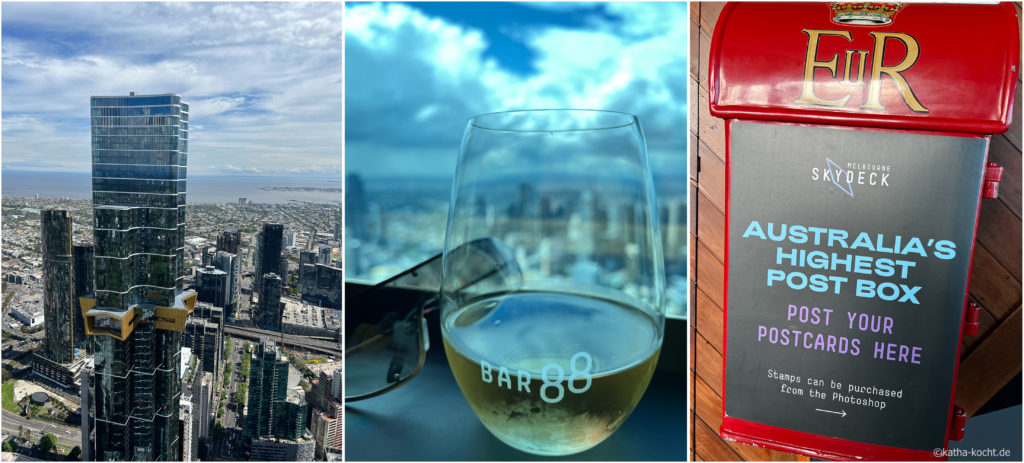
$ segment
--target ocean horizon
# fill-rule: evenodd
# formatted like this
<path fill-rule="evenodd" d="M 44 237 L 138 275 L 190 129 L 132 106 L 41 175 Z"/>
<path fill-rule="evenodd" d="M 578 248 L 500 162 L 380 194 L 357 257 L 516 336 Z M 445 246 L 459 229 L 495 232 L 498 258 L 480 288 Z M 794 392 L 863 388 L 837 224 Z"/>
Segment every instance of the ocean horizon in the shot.
<path fill-rule="evenodd" d="M 282 176 L 208 175 L 188 176 L 186 197 L 187 203 L 237 203 L 240 197 L 245 197 L 252 203 L 284 204 L 293 201 L 328 202 L 342 202 L 342 175 L 334 176 L 312 176 L 308 175 Z M 0 176 L 0 196 L 13 198 L 26 197 L 52 198 L 91 199 L 91 172 L 47 172 L 10 170 L 4 169 Z M 337 191 L 304 191 L 300 188 L 329 188 Z"/>

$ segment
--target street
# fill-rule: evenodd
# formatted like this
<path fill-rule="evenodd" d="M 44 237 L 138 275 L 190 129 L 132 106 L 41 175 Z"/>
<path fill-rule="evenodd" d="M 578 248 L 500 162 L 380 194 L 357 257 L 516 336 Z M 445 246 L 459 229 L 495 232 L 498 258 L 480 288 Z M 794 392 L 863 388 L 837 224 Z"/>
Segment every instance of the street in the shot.
<path fill-rule="evenodd" d="M 224 365 L 231 364 L 231 374 L 228 387 L 222 389 L 223 378 L 218 386 L 219 396 L 224 398 L 224 414 L 221 419 L 226 432 L 223 439 L 217 439 L 211 434 L 213 444 L 210 453 L 213 458 L 221 458 L 231 460 L 237 460 L 241 458 L 239 446 L 245 433 L 241 428 L 241 418 L 237 412 L 240 408 L 233 404 L 231 391 L 236 391 L 238 384 L 247 380 L 247 378 L 240 378 L 239 374 L 242 348 L 247 341 L 243 339 L 232 337 L 230 350 L 221 366 L 222 370 Z M 213 406 L 216 413 L 220 398 Z M 225 336 L 226 344 L 228 336 Z"/>
<path fill-rule="evenodd" d="M 80 428 L 56 425 L 49 422 L 31 420 L 3 409 L 3 420 L 2 428 L 4 432 L 15 436 L 19 434 L 19 425 L 31 431 L 31 440 L 37 443 L 44 433 L 51 433 L 55 435 L 59 443 L 68 447 L 81 446 L 81 435 Z"/>

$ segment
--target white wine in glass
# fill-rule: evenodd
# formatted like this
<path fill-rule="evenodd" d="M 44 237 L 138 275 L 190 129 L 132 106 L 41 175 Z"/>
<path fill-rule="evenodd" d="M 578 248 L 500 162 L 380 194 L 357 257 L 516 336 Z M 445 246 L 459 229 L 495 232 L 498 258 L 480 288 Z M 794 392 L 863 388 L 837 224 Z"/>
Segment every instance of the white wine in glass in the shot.
<path fill-rule="evenodd" d="M 543 110 L 496 113 L 471 118 L 465 133 L 450 208 L 445 247 L 441 296 L 442 328 L 448 361 L 462 392 L 485 427 L 500 440 L 520 450 L 540 455 L 566 455 L 584 451 L 602 442 L 625 421 L 642 396 L 654 372 L 664 331 L 664 276 L 654 194 L 640 125 L 634 115 L 605 111 Z M 471 274 L 488 275 L 481 267 L 479 255 L 465 251 L 465 243 L 483 239 L 498 244 L 509 261 L 503 268 L 515 268 L 514 278 L 467 278 Z"/>

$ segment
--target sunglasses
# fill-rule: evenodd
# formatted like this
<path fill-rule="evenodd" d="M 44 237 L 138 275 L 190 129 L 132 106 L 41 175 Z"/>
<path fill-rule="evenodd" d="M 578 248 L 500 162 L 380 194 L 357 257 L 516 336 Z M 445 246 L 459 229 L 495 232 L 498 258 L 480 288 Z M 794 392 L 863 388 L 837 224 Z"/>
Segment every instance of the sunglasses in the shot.
<path fill-rule="evenodd" d="M 345 363 L 345 401 L 356 401 L 378 396 L 404 385 L 422 370 L 429 345 L 425 316 L 439 308 L 442 295 L 478 293 L 513 290 L 522 285 L 522 273 L 512 253 L 501 241 L 494 238 L 482 238 L 463 244 L 444 255 L 438 254 L 378 284 L 345 297 L 346 334 Z M 450 263 L 447 276 L 441 272 L 446 261 Z"/>

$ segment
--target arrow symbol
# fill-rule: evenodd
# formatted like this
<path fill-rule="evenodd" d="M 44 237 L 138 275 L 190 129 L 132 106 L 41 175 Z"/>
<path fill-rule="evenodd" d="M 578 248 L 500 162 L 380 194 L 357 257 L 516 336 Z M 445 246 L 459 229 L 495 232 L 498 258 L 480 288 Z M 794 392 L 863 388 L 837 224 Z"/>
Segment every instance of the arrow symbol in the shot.
<path fill-rule="evenodd" d="M 841 417 L 845 417 L 847 415 L 844 409 L 840 412 L 828 410 L 820 409 L 815 409 L 816 411 L 834 414 L 839 415 L 841 415 Z"/>

